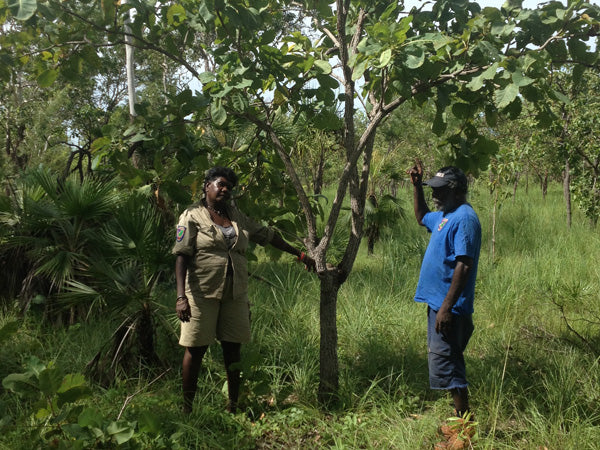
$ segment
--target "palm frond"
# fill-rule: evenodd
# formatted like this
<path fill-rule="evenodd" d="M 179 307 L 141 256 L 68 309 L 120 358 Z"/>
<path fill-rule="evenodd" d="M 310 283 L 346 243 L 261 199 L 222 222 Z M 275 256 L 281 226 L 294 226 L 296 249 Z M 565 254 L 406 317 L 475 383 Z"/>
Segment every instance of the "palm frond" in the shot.
<path fill-rule="evenodd" d="M 100 219 L 113 210 L 118 202 L 120 195 L 115 188 L 115 183 L 102 181 L 91 178 L 84 179 L 80 184 L 78 179 L 73 176 L 63 182 L 60 198 L 60 206 L 64 214 L 68 217 L 76 218 L 79 220 L 90 221 Z"/>

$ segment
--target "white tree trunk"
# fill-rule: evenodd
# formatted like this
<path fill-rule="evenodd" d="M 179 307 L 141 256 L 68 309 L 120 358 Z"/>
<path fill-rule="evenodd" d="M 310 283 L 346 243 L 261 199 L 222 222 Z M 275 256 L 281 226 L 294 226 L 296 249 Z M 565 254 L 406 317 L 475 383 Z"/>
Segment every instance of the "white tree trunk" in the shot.
<path fill-rule="evenodd" d="M 136 115 L 135 109 L 136 95 L 134 64 L 134 48 L 131 44 L 132 40 L 131 33 L 131 29 L 129 25 L 132 19 L 133 9 L 128 10 L 126 19 L 124 24 L 125 38 L 126 46 L 125 44 L 126 56 L 126 66 L 128 90 L 129 108 L 130 118 L 133 119 Z M 127 1 L 123 0 L 123 4 L 127 3 Z"/>

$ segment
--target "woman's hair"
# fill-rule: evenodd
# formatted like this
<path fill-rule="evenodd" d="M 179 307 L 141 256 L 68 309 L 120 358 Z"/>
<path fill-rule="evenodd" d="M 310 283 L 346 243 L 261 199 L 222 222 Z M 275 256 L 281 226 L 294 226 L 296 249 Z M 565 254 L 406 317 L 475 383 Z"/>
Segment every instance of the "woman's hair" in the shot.
<path fill-rule="evenodd" d="M 232 169 L 225 167 L 215 166 L 217 167 L 213 167 L 206 171 L 205 175 L 204 184 L 211 182 L 218 178 L 223 177 L 232 184 L 233 188 L 237 185 L 238 181 L 238 177 Z"/>

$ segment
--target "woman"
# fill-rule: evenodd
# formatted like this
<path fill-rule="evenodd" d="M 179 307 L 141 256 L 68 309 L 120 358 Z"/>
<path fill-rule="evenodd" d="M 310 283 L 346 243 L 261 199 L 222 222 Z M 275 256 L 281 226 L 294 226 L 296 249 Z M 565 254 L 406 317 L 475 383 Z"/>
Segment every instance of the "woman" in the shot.
<path fill-rule="evenodd" d="M 250 240 L 262 245 L 270 244 L 279 249 L 296 256 L 309 270 L 315 271 L 315 264 L 312 259 L 283 240 L 281 236 L 272 229 L 256 223 L 228 203 L 232 190 L 237 183 L 237 176 L 230 168 L 214 167 L 207 172 L 203 185 L 204 197 L 200 203 L 191 206 L 180 216 L 177 227 L 177 235 L 173 253 L 177 255 L 176 264 L 177 297 L 176 312 L 181 322 L 180 345 L 185 347 L 183 362 L 183 412 L 190 414 L 196 391 L 198 375 L 201 363 L 208 346 L 216 339 L 221 343 L 228 383 L 229 403 L 227 409 L 231 412 L 236 412 L 240 383 L 240 370 L 231 366 L 240 361 L 241 344 L 250 341 L 250 314 L 247 294 L 248 280 L 247 262 L 245 254 Z"/>

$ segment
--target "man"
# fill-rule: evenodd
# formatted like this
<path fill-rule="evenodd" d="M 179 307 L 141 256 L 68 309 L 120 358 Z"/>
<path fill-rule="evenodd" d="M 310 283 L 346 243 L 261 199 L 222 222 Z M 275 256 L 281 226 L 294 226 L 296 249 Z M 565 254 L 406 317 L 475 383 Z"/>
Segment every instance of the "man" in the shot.
<path fill-rule="evenodd" d="M 469 405 L 465 365 L 463 353 L 473 331 L 472 319 L 475 283 L 481 243 L 481 227 L 477 215 L 466 200 L 468 185 L 466 176 L 460 169 L 450 166 L 441 168 L 432 179 L 422 182 L 423 168 L 418 160 L 416 165 L 409 172 L 414 188 L 414 213 L 419 224 L 426 227 L 432 235 L 423 259 L 415 300 L 428 304 L 428 356 L 430 388 L 450 391 L 452 396 L 457 416 L 464 418 L 469 411 Z M 422 185 L 432 187 L 432 200 L 438 211 L 430 212 L 425 199 Z"/>

